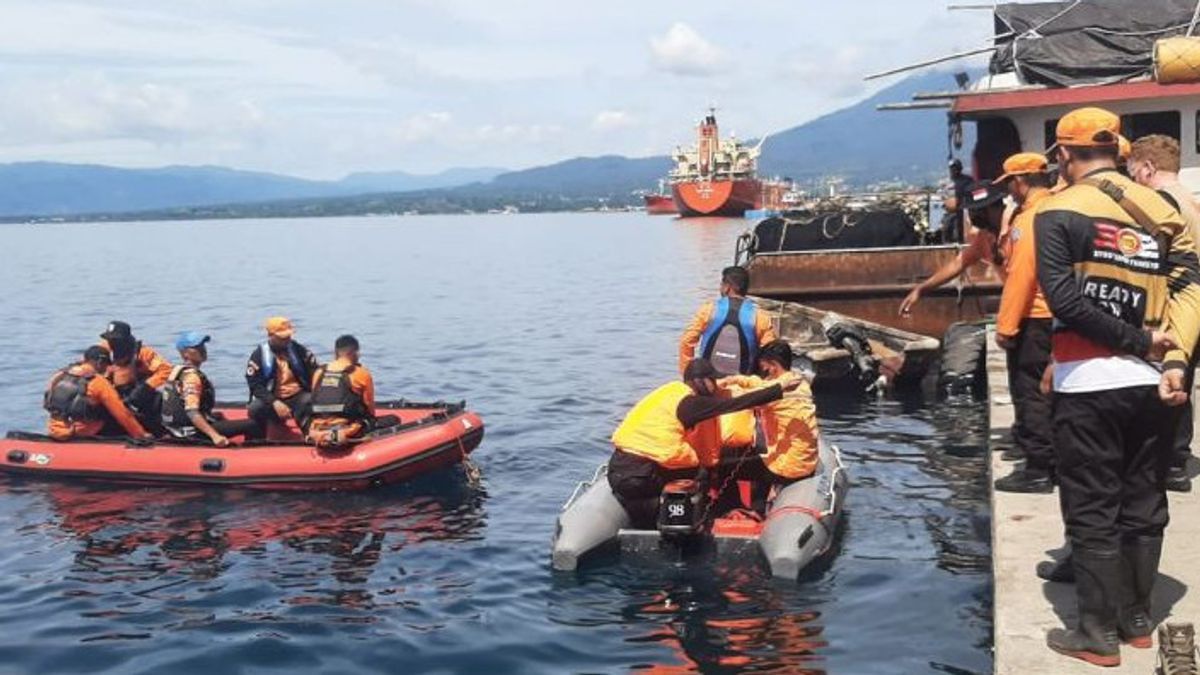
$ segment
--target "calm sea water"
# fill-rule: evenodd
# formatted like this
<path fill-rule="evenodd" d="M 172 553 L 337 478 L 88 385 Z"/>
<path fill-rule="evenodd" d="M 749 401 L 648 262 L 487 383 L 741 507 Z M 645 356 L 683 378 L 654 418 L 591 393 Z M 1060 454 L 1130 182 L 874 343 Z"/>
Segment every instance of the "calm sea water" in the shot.
<path fill-rule="evenodd" d="M 701 566 L 609 566 L 562 577 L 549 570 L 548 545 L 560 504 L 609 452 L 607 436 L 636 398 L 674 375 L 677 335 L 699 302 L 711 296 L 742 221 L 689 222 L 630 214 L 596 214 L 10 226 L 0 227 L 0 429 L 41 429 L 40 392 L 46 378 L 92 341 L 110 319 L 128 319 L 139 337 L 167 354 L 175 332 L 192 328 L 213 334 L 208 370 L 224 399 L 244 396 L 243 365 L 267 315 L 289 314 L 298 326 L 298 339 L 327 356 L 338 333 L 355 332 L 383 397 L 468 400 L 487 422 L 487 437 L 475 456 L 485 479 L 472 490 L 454 470 L 398 487 L 354 494 L 296 494 L 102 487 L 77 483 L 0 480 L 0 671 L 148 673 L 550 673 L 693 672 L 965 673 L 990 671 L 991 596 L 984 454 L 986 415 L 977 401 L 819 399 L 823 431 L 843 447 L 852 478 L 842 549 L 827 568 L 801 583 L 774 582 L 758 570 Z"/>

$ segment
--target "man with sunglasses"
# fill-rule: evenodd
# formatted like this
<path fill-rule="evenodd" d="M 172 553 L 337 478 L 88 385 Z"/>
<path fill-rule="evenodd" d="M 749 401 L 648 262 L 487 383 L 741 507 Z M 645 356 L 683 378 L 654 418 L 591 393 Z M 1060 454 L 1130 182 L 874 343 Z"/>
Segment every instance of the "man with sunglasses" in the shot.
<path fill-rule="evenodd" d="M 107 350 L 99 346 L 93 346 L 85 350 L 80 361 L 57 372 L 50 381 L 45 392 L 43 405 L 50 415 L 47 432 L 54 440 L 64 441 L 80 438 L 127 435 L 134 438 L 147 438 L 151 437 L 126 406 L 115 388 L 104 376 L 111 363 L 111 358 Z"/>
<path fill-rule="evenodd" d="M 200 368 L 207 360 L 207 345 L 211 337 L 195 330 L 179 334 L 175 344 L 184 365 L 174 367 L 162 391 L 162 424 L 169 434 L 180 439 L 206 439 L 219 448 L 229 446 L 229 436 L 243 436 L 247 438 L 256 438 L 262 435 L 259 425 L 253 419 L 229 420 L 218 418 L 213 411 L 216 399 L 214 386 Z"/>

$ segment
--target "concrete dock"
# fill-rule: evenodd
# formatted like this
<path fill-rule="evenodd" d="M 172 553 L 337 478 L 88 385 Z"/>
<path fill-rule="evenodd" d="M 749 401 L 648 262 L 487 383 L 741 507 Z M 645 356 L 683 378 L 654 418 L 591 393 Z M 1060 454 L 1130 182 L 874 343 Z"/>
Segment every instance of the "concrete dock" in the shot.
<path fill-rule="evenodd" d="M 1054 674 L 1136 673 L 1143 675 L 1155 672 L 1157 641 L 1154 649 L 1122 648 L 1122 664 L 1119 668 L 1103 669 L 1053 653 L 1045 644 L 1045 633 L 1052 628 L 1075 622 L 1074 586 L 1045 582 L 1034 575 L 1037 562 L 1062 555 L 1063 530 L 1057 494 L 1036 495 L 999 492 L 991 490 L 994 591 L 994 631 L 995 673 L 1007 675 Z M 1165 534 L 1164 552 L 1152 605 L 1155 620 L 1192 621 L 1200 627 L 1200 589 L 1189 593 L 1189 589 L 1200 577 L 1200 494 L 1169 493 L 1171 522 Z M 1007 438 L 1013 415 L 1003 351 L 994 346 L 994 332 L 988 331 L 988 373 L 991 444 Z M 1000 460 L 1000 452 L 991 452 L 992 479 L 1003 477 L 1012 471 L 1013 463 Z M 1192 476 L 1196 476 L 1196 460 L 1192 460 Z"/>

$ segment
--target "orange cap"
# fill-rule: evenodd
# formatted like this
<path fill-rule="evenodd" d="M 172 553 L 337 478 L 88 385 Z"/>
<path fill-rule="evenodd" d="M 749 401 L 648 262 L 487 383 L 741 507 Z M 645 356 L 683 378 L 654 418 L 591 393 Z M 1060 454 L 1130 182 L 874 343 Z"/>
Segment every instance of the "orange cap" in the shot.
<path fill-rule="evenodd" d="M 1044 154 L 1032 152 L 1021 152 L 1013 155 L 1006 159 L 1003 165 L 1004 174 L 997 178 L 994 183 L 1000 184 L 1013 176 L 1047 172 L 1048 168 L 1048 162 Z"/>
<path fill-rule="evenodd" d="M 272 337 L 285 338 L 291 338 L 295 332 L 291 321 L 285 317 L 271 317 L 265 321 L 265 327 L 268 335 Z"/>
<path fill-rule="evenodd" d="M 1097 107 L 1087 107 L 1074 110 L 1063 116 L 1058 122 L 1056 128 L 1056 142 L 1047 152 L 1055 150 L 1058 146 L 1095 147 L 1117 145 L 1120 134 L 1120 118 L 1111 112 Z"/>
<path fill-rule="evenodd" d="M 1122 135 L 1118 135 L 1118 156 L 1120 161 L 1124 162 L 1128 160 L 1131 154 L 1132 149 L 1130 141 Z"/>

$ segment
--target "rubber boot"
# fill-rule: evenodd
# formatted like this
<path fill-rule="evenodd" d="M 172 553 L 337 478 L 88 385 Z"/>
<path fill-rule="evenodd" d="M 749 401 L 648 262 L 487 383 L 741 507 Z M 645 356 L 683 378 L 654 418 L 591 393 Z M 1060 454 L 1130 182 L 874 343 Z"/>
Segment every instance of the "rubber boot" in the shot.
<path fill-rule="evenodd" d="M 1158 659 L 1158 675 L 1200 675 L 1200 663 L 1197 658 L 1194 628 L 1191 623 L 1166 623 L 1158 629 L 1159 646 Z"/>
<path fill-rule="evenodd" d="M 1136 537 L 1122 542 L 1121 552 L 1125 569 L 1125 579 L 1122 604 L 1119 614 L 1119 633 L 1123 642 L 1140 649 L 1152 648 L 1152 636 L 1155 627 L 1150 615 L 1151 595 L 1158 571 L 1163 541 L 1162 537 Z"/>
<path fill-rule="evenodd" d="M 1040 578 L 1047 581 L 1062 583 L 1075 583 L 1075 574 L 1071 555 L 1069 552 L 1061 561 L 1043 561 L 1038 563 L 1036 569 L 1036 575 Z"/>
<path fill-rule="evenodd" d="M 1096 550 L 1074 547 L 1072 558 L 1076 575 L 1076 593 L 1079 609 L 1078 626 L 1074 629 L 1052 629 L 1047 636 L 1047 644 L 1052 650 L 1094 665 L 1109 667 L 1120 665 L 1120 644 L 1117 627 L 1118 597 L 1121 587 L 1123 563 L 1119 550 Z"/>

